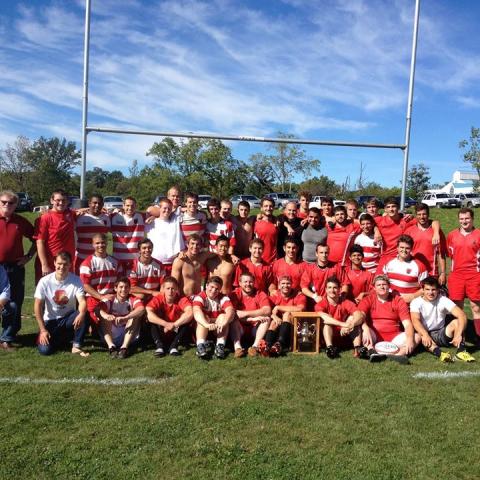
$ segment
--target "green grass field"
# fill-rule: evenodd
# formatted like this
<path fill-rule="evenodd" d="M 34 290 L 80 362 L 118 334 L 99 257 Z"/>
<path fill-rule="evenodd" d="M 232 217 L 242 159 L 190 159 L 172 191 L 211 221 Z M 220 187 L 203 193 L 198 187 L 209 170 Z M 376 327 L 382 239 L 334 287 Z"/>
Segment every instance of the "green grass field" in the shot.
<path fill-rule="evenodd" d="M 42 478 L 121 479 L 125 478 L 326 479 L 479 479 L 478 451 L 480 414 L 475 406 L 480 388 L 480 371 L 477 364 L 441 364 L 425 352 L 416 355 L 408 367 L 391 362 L 373 364 L 355 359 L 346 351 L 339 360 L 330 361 L 323 353 L 317 356 L 290 355 L 279 359 L 250 359 L 203 362 L 196 359 L 192 349 L 180 358 L 155 359 L 150 351 L 139 352 L 126 360 L 111 360 L 98 342 L 87 342 L 91 356 L 83 360 L 63 351 L 50 357 L 39 357 L 34 347 L 36 329 L 32 316 L 33 274 L 29 263 L 24 323 L 21 335 L 22 348 L 13 354 L 0 352 L 0 397 L 3 410 L 1 429 L 0 478 Z M 145 379 L 158 381 L 154 384 L 122 385 L 30 383 L 35 379 Z M 446 232 L 455 227 L 456 211 L 434 210 L 431 217 L 440 219 Z M 414 376 L 421 373 L 447 372 L 470 376 L 434 379 Z"/>

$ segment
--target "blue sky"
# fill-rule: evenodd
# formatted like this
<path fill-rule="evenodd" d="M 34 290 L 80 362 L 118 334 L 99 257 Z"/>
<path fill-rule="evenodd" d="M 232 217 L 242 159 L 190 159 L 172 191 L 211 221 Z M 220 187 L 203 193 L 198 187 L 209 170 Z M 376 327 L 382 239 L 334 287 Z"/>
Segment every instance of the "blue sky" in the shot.
<path fill-rule="evenodd" d="M 281 130 L 305 138 L 403 144 L 413 21 L 414 0 L 328 0 L 324 1 L 282 0 L 273 1 L 193 0 L 151 1 L 133 0 L 92 0 L 89 124 L 161 131 L 196 131 L 271 137 Z M 62 136 L 80 143 L 83 52 L 84 0 L 1 1 L 0 10 L 0 146 L 14 142 L 17 136 Z M 422 0 L 412 132 L 410 164 L 424 163 L 430 167 L 433 183 L 448 182 L 454 170 L 465 168 L 457 142 L 469 135 L 471 125 L 480 127 L 480 3 L 470 1 Z M 316 147 L 308 147 L 308 154 L 321 160 L 321 172 L 342 184 L 348 175 L 353 187 L 363 161 L 365 178 L 389 186 L 399 185 L 402 165 L 401 151 Z M 144 155 L 155 139 L 150 137 L 124 136 L 90 133 L 87 166 L 127 170 L 134 158 L 142 165 L 151 160 Z M 264 144 L 231 142 L 232 153 L 241 160 L 268 147 Z"/>

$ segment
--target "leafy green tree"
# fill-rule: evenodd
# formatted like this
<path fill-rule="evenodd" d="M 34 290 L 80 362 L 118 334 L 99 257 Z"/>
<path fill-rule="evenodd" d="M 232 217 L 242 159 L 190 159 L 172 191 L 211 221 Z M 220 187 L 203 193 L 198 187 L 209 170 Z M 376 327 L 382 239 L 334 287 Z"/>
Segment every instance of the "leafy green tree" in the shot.
<path fill-rule="evenodd" d="M 459 148 L 464 150 L 463 157 L 464 162 L 469 163 L 471 166 L 477 173 L 480 178 L 480 128 L 476 128 L 472 126 L 470 133 L 470 138 L 467 140 L 463 140 L 459 142 Z M 474 181 L 474 187 L 478 192 L 480 185 L 480 181 Z"/>
<path fill-rule="evenodd" d="M 321 177 L 314 177 L 303 182 L 298 185 L 298 191 L 307 191 L 314 195 L 335 196 L 339 194 L 341 187 L 333 180 L 324 175 L 319 176 Z"/>
<path fill-rule="evenodd" d="M 269 165 L 269 171 L 274 177 L 276 181 L 280 186 L 281 190 L 291 192 L 292 188 L 294 174 L 299 174 L 307 177 L 320 168 L 320 161 L 307 156 L 306 151 L 302 149 L 297 145 L 284 143 L 272 143 L 269 148 L 270 154 L 266 154 L 258 153 L 251 156 L 250 159 L 251 164 L 257 164 L 261 168 L 262 166 Z M 277 137 L 284 138 L 295 138 L 293 135 L 280 132 Z"/>
<path fill-rule="evenodd" d="M 0 180 L 2 189 L 7 188 L 17 191 L 27 191 L 29 178 L 31 175 L 31 167 L 28 161 L 28 152 L 31 147 L 30 140 L 26 137 L 19 135 L 13 145 L 7 144 L 5 149 L 0 150 Z"/>
<path fill-rule="evenodd" d="M 406 190 L 407 188 L 407 195 L 415 199 L 420 199 L 423 193 L 429 188 L 430 176 L 430 169 L 426 165 L 422 164 L 415 165 L 410 168 L 408 172 Z"/>

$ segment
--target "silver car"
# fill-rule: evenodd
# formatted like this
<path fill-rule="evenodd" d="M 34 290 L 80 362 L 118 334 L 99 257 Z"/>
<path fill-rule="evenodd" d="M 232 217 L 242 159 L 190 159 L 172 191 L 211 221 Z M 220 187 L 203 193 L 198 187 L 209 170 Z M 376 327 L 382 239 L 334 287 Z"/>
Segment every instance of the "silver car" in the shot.
<path fill-rule="evenodd" d="M 231 203 L 233 208 L 238 208 L 238 205 L 240 201 L 245 201 L 249 203 L 251 209 L 256 208 L 260 208 L 260 199 L 257 197 L 253 195 L 245 194 L 247 195 L 235 195 L 230 198 Z"/>
<path fill-rule="evenodd" d="M 109 213 L 119 210 L 123 209 L 123 201 L 122 197 L 118 196 L 105 196 L 104 199 L 104 207 L 107 211 Z"/>

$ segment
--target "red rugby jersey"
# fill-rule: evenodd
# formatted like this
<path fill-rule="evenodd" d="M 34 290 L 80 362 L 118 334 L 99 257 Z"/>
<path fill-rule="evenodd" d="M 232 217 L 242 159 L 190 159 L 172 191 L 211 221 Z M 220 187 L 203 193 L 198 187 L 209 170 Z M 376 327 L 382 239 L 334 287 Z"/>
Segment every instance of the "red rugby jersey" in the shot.
<path fill-rule="evenodd" d="M 288 264 L 285 260 L 285 258 L 281 258 L 276 260 L 273 264 L 272 269 L 273 275 L 273 279 L 274 283 L 278 286 L 278 279 L 283 276 L 287 275 L 291 277 L 293 289 L 299 289 L 302 275 L 306 267 L 306 263 L 302 261 L 299 261 L 292 264 Z"/>
<path fill-rule="evenodd" d="M 168 304 L 163 293 L 154 297 L 150 300 L 146 306 L 154 311 L 156 315 L 165 320 L 172 323 L 179 319 L 188 307 L 191 307 L 192 305 L 190 301 L 187 297 L 182 297 L 178 299 L 172 304 Z"/>
<path fill-rule="evenodd" d="M 249 272 L 254 276 L 254 285 L 256 289 L 262 291 L 267 292 L 269 287 L 273 282 L 272 267 L 268 264 L 262 260 L 262 263 L 258 265 L 253 264 L 250 258 L 246 258 L 239 262 L 236 268 L 235 275 L 234 285 L 238 287 L 241 274 Z"/>
<path fill-rule="evenodd" d="M 275 223 L 265 220 L 255 221 L 254 228 L 254 233 L 255 237 L 260 239 L 264 242 L 264 246 L 263 259 L 267 264 L 272 264 L 275 259 L 277 259 L 277 251 L 278 229 Z"/>
<path fill-rule="evenodd" d="M 450 232 L 447 237 L 447 245 L 448 253 L 452 260 L 451 265 L 451 272 L 462 273 L 471 273 L 480 272 L 480 230 L 474 228 L 472 231 L 465 235 L 462 234 L 458 228 Z"/>

